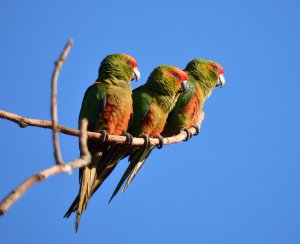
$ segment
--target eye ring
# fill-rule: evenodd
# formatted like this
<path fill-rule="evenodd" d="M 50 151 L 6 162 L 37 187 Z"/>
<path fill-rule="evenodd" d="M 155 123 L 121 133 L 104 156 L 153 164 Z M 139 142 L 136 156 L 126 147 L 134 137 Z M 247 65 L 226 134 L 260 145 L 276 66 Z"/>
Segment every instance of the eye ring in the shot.
<path fill-rule="evenodd" d="M 213 65 L 213 69 L 214 71 L 218 71 L 218 67 L 215 65 Z"/>
<path fill-rule="evenodd" d="M 127 63 L 127 64 L 131 66 L 132 64 L 132 62 L 128 60 Z"/>
<path fill-rule="evenodd" d="M 180 79 L 180 75 L 177 73 L 175 73 L 174 76 L 179 79 Z"/>

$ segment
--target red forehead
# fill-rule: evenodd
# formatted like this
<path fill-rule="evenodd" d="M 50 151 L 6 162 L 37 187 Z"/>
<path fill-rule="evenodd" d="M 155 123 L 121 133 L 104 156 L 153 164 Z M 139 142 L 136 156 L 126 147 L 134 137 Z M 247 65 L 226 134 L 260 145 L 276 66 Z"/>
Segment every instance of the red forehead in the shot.
<path fill-rule="evenodd" d="M 215 62 L 212 62 L 213 65 L 217 66 L 218 70 L 218 73 L 217 74 L 219 75 L 224 73 L 224 68 L 223 70 L 222 66 Z"/>
<path fill-rule="evenodd" d="M 132 57 L 126 54 L 125 53 L 126 59 L 126 60 L 131 62 L 133 67 L 134 68 L 138 66 L 138 65 L 135 59 Z"/>
<path fill-rule="evenodd" d="M 178 73 L 180 75 L 181 79 L 181 81 L 188 80 L 188 77 L 187 73 L 186 73 L 179 68 L 178 67 L 174 67 L 173 70 L 174 73 Z"/>

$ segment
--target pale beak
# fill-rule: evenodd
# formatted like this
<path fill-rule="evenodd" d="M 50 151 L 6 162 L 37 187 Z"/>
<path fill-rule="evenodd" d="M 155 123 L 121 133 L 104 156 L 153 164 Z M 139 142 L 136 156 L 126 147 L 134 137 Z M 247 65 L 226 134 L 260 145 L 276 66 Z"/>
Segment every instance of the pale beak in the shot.
<path fill-rule="evenodd" d="M 189 82 L 186 80 L 184 80 L 181 84 L 181 86 L 178 92 L 178 93 L 182 93 L 187 91 L 188 90 L 190 86 L 189 87 Z"/>
<path fill-rule="evenodd" d="M 225 84 L 225 78 L 223 74 L 220 74 L 218 77 L 218 84 L 215 86 L 218 86 L 223 87 Z"/>
<path fill-rule="evenodd" d="M 137 82 L 140 78 L 140 72 L 136 66 L 133 70 L 133 75 L 131 80 L 136 80 Z"/>

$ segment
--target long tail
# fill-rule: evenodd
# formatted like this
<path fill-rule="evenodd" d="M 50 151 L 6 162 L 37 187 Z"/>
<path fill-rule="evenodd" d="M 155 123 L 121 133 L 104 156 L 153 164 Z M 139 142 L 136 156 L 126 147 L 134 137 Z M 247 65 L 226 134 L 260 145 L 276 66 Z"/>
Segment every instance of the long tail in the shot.
<path fill-rule="evenodd" d="M 118 192 L 124 183 L 126 179 L 127 179 L 126 183 L 122 191 L 124 192 L 133 180 L 138 172 L 140 170 L 144 163 L 147 158 L 151 152 L 153 148 L 154 147 L 151 147 L 147 148 L 141 148 L 132 153 L 129 157 L 129 165 L 120 180 L 111 197 L 109 201 L 110 203 L 112 200 Z"/>
<path fill-rule="evenodd" d="M 79 195 L 77 195 L 73 202 L 67 211 L 64 216 L 64 218 L 69 218 L 71 214 L 77 210 L 78 206 L 79 199 Z"/>
<path fill-rule="evenodd" d="M 76 197 L 68 210 L 64 216 L 66 218 L 67 218 L 74 212 L 76 212 L 75 229 L 77 233 L 78 230 L 80 221 L 82 213 L 87 207 L 90 198 L 91 198 L 93 190 L 92 185 L 93 182 L 96 176 L 96 171 L 95 162 L 101 157 L 101 153 L 98 153 L 100 154 L 94 156 L 92 160 L 92 164 L 86 167 L 81 170 L 80 179 L 80 187 L 78 195 Z"/>
<path fill-rule="evenodd" d="M 103 150 L 103 154 L 99 152 L 93 156 L 92 164 L 86 167 L 81 171 L 80 184 L 80 188 L 79 192 L 77 196 L 64 216 L 64 217 L 68 218 L 73 212 L 76 212 L 75 229 L 77 233 L 82 213 L 87 207 L 89 200 L 92 196 L 102 184 L 114 169 L 120 160 L 132 150 L 130 148 L 118 145 L 112 145 L 108 150 Z"/>
<path fill-rule="evenodd" d="M 132 150 L 131 148 L 125 147 L 122 145 L 113 145 L 104 153 L 99 164 L 97 166 L 97 173 L 96 171 L 97 177 L 93 184 L 93 190 L 92 194 L 98 189 L 115 168 L 120 160 L 127 156 Z"/>
<path fill-rule="evenodd" d="M 92 183 L 94 179 L 95 175 L 95 168 L 91 168 L 87 167 L 83 169 L 82 175 L 83 173 L 82 178 L 79 196 L 78 205 L 76 213 L 75 227 L 76 233 L 78 230 L 79 225 L 81 217 L 81 216 L 84 210 L 86 210 L 88 203 L 89 200 L 92 194 Z"/>
<path fill-rule="evenodd" d="M 152 146 L 151 148 L 144 150 L 144 151 L 140 158 L 139 158 L 137 163 L 130 174 L 127 180 L 123 189 L 122 190 L 123 193 L 131 183 L 137 174 L 138 172 L 144 164 L 146 160 L 149 156 L 153 148 Z M 129 158 L 130 162 L 132 159 L 130 156 Z"/>

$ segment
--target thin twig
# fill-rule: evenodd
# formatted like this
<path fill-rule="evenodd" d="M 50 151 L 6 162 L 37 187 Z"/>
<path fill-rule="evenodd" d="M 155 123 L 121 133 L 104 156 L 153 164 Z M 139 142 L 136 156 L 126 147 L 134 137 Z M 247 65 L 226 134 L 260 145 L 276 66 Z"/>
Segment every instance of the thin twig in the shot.
<path fill-rule="evenodd" d="M 0 110 L 0 118 L 6 119 L 16 123 L 21 127 L 24 128 L 28 126 L 32 126 L 51 129 L 52 127 L 52 122 L 48 120 L 41 120 L 28 118 L 2 110 Z M 183 141 L 187 136 L 186 132 L 182 131 L 177 135 L 172 137 L 168 137 L 164 138 L 164 145 L 170 144 L 174 144 Z M 78 137 L 80 135 L 80 131 L 75 129 L 66 127 L 58 124 L 58 131 L 64 134 Z M 108 135 L 106 142 L 111 144 L 114 143 L 122 144 L 126 142 L 126 137 L 124 136 Z M 88 132 L 88 138 L 97 140 L 102 137 L 102 133 L 92 132 Z M 144 138 L 133 138 L 132 146 L 140 146 L 144 145 Z M 159 144 L 159 140 L 156 138 L 150 138 L 150 144 L 155 145 Z M 192 134 L 196 134 L 196 129 L 192 127 L 188 129 Z M 200 124 L 203 118 L 201 117 L 198 124 Z"/>
<path fill-rule="evenodd" d="M 51 109 L 52 125 L 54 152 L 55 157 L 57 165 L 58 164 L 62 164 L 64 163 L 62 158 L 60 149 L 59 144 L 58 131 L 57 124 L 58 126 L 57 107 L 57 82 L 59 74 L 60 71 L 66 59 L 72 45 L 73 45 L 73 41 L 71 38 L 66 45 L 58 60 L 55 63 L 55 69 L 54 69 L 51 81 Z"/>
<path fill-rule="evenodd" d="M 10 207 L 19 199 L 20 199 L 25 192 L 32 186 L 37 183 L 46 179 L 51 176 L 58 174 L 65 173 L 71 173 L 73 169 L 79 168 L 83 167 L 87 165 L 91 162 L 91 156 L 88 150 L 87 143 L 87 120 L 83 120 L 81 126 L 80 139 L 81 149 L 80 158 L 76 159 L 75 160 L 65 164 L 57 164 L 34 175 L 28 178 L 11 192 L 0 204 L 0 215 L 5 214 Z"/>

